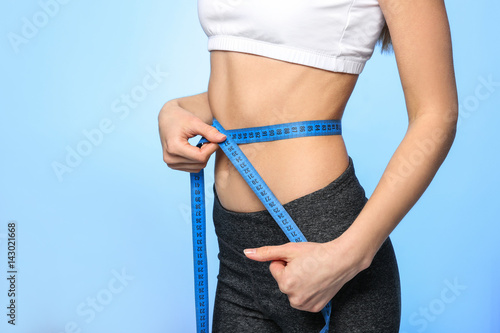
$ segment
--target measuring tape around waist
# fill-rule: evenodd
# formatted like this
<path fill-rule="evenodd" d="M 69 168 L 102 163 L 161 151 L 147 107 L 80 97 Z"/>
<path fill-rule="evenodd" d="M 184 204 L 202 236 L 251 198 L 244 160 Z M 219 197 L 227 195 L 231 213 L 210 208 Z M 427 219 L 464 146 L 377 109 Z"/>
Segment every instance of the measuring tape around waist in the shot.
<path fill-rule="evenodd" d="M 213 126 L 220 132 L 226 135 L 226 140 L 219 144 L 219 146 L 260 200 L 291 242 L 307 242 L 301 231 L 238 146 L 240 144 L 262 142 L 310 136 L 341 135 L 341 120 L 322 120 L 306 121 L 231 130 L 225 130 L 216 119 L 213 119 Z M 209 318 L 208 277 L 206 247 L 206 224 L 204 173 L 202 169 L 199 173 L 190 173 L 193 253 L 197 333 L 209 333 Z M 331 301 L 321 311 L 326 323 L 320 333 L 328 333 L 331 310 Z M 210 142 L 202 137 L 196 146 L 200 147 L 204 143 Z"/>

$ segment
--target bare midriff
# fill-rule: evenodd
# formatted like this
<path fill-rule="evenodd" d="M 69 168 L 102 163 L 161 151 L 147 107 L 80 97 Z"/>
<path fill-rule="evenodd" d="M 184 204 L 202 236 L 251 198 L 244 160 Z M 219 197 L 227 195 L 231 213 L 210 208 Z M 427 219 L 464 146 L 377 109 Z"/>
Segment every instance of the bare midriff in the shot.
<path fill-rule="evenodd" d="M 278 124 L 298 121 L 340 119 L 359 75 L 328 71 L 250 54 L 225 51 L 211 51 L 211 72 L 208 90 L 209 102 L 213 117 L 217 119 L 225 129 L 233 129 Z M 340 176 L 348 166 L 348 156 L 342 135 L 308 137 L 240 145 L 240 147 L 280 202 L 284 204 L 324 187 Z M 266 209 L 222 151 L 218 149 L 216 153 L 215 166 L 215 185 L 220 202 L 225 209 L 237 212 L 254 212 Z"/>

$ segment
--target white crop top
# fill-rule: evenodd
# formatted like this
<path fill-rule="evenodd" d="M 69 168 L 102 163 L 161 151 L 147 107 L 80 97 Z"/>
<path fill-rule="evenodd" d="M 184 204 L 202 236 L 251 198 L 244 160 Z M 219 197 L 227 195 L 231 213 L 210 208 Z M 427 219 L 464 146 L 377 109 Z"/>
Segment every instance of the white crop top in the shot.
<path fill-rule="evenodd" d="M 372 56 L 376 42 L 384 25 L 385 21 L 377 0 L 198 0 L 198 13 L 201 25 L 208 37 L 208 50 L 222 50 L 243 52 L 337 72 L 357 74 L 361 73 L 367 60 Z"/>

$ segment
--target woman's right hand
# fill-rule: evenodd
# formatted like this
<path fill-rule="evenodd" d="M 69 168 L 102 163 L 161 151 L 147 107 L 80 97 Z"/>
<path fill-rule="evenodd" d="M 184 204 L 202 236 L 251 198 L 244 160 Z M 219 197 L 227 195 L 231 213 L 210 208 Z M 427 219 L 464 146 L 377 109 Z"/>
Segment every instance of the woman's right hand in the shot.
<path fill-rule="evenodd" d="M 166 164 L 172 169 L 189 172 L 196 173 L 205 167 L 210 157 L 218 148 L 218 143 L 223 142 L 226 136 L 218 131 L 216 128 L 206 123 L 189 111 L 181 107 L 175 99 L 166 103 L 162 108 L 158 116 L 159 130 L 163 153 L 163 158 Z M 201 148 L 191 145 L 187 140 L 197 135 L 201 135 L 211 142 L 203 144 Z"/>

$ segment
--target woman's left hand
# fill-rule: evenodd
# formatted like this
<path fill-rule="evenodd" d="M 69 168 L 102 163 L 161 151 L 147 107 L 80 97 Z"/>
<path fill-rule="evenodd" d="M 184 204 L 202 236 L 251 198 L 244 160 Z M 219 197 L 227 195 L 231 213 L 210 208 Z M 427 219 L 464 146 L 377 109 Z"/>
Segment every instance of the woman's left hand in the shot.
<path fill-rule="evenodd" d="M 357 247 L 343 240 L 342 236 L 328 243 L 303 242 L 297 243 L 288 243 L 277 246 L 266 246 L 254 249 L 246 249 L 245 253 L 248 258 L 258 261 L 271 261 L 270 268 L 271 273 L 278 284 L 280 291 L 287 294 L 291 306 L 299 310 L 314 312 L 319 312 L 341 288 L 345 284 L 361 271 L 369 267 L 371 260 L 366 259 L 366 254 Z M 254 254 L 247 250 L 255 250 Z"/>

